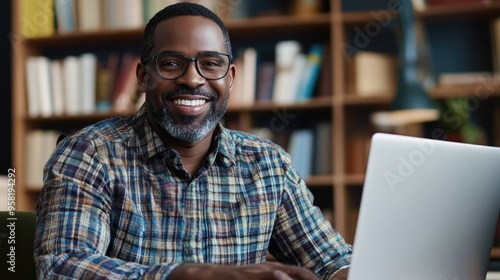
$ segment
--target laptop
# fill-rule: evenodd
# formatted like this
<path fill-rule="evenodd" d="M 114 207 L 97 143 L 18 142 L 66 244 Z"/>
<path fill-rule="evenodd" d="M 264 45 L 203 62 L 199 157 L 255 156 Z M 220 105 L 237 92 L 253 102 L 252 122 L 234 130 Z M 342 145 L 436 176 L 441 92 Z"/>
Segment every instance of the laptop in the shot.
<path fill-rule="evenodd" d="M 435 279 L 444 280 L 485 279 L 498 218 L 500 211 L 500 148 L 396 135 L 377 133 L 372 138 L 368 163 L 356 232 L 353 247 L 352 262 L 348 280 L 382 279 L 386 280 Z"/>

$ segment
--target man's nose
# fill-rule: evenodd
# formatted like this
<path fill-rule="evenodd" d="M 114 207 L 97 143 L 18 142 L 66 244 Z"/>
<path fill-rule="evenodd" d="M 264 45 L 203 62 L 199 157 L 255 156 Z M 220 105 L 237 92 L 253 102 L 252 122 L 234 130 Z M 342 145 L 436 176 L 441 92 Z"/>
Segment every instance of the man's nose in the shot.
<path fill-rule="evenodd" d="M 190 88 L 194 88 L 198 87 L 206 82 L 206 80 L 197 70 L 195 62 L 189 62 L 187 66 L 187 68 L 184 74 L 175 81 L 179 84 L 183 84 L 189 87 Z"/>

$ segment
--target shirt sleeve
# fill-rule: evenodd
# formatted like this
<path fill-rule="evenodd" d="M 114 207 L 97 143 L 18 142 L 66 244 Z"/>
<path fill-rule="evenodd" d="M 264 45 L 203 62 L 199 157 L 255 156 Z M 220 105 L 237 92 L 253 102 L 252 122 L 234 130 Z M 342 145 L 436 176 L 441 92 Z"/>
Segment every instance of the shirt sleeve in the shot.
<path fill-rule="evenodd" d="M 323 216 L 319 208 L 313 205 L 313 197 L 303 181 L 292 168 L 290 171 L 289 182 L 284 188 L 281 205 L 278 211 L 272 239 L 270 245 L 270 251 L 278 261 L 306 267 L 312 270 L 323 279 L 331 279 L 338 271 L 348 268 L 351 260 L 352 246 L 346 243 L 344 239 L 331 225 Z"/>
<path fill-rule="evenodd" d="M 109 214 L 111 210 L 111 204 L 112 191 L 109 186 L 109 182 L 113 180 L 112 175 L 107 173 L 95 148 L 89 141 L 73 139 L 65 139 L 58 147 L 44 168 L 44 186 L 36 207 L 37 215 L 37 223 L 35 235 L 34 254 L 38 278 L 46 279 L 165 279 L 180 264 L 160 264 L 149 266 L 124 261 L 106 256 L 106 251 L 110 242 L 110 231 Z"/>

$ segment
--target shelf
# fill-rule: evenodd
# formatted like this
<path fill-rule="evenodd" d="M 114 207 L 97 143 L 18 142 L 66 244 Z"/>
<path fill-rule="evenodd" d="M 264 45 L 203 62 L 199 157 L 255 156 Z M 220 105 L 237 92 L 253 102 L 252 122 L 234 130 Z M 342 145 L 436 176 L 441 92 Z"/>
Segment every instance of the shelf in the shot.
<path fill-rule="evenodd" d="M 345 176 L 345 183 L 349 186 L 362 186 L 364 182 L 365 176 L 365 174 L 350 174 Z"/>
<path fill-rule="evenodd" d="M 492 3 L 484 4 L 480 3 L 474 4 L 458 4 L 450 5 L 434 6 L 418 12 L 416 13 L 416 17 L 428 20 L 431 19 L 448 19 L 453 18 L 460 19 L 464 19 L 464 17 L 471 18 L 477 18 L 493 16 L 498 16 L 500 12 L 500 3 L 496 2 L 497 3 Z"/>
<path fill-rule="evenodd" d="M 500 3 L 496 3 L 482 4 L 481 3 L 475 4 L 460 4 L 431 7 L 421 11 L 416 11 L 416 17 L 427 20 L 436 19 L 442 20 L 443 19 L 452 19 L 475 18 L 499 16 L 500 10 Z M 352 25 L 361 24 L 377 20 L 374 16 L 374 14 L 380 11 L 375 10 L 371 11 L 345 12 L 343 14 L 334 14 L 334 21 L 340 21 L 345 24 Z M 398 20 L 398 12 L 394 10 L 395 11 L 384 10 L 390 12 L 391 18 L 390 20 Z"/>
<path fill-rule="evenodd" d="M 481 83 L 469 85 L 443 86 L 439 86 L 429 90 L 429 94 L 432 98 L 441 99 L 455 97 L 470 97 L 477 96 L 478 98 L 485 99 L 489 97 L 500 96 L 500 83 Z"/>
<path fill-rule="evenodd" d="M 387 104 L 391 103 L 393 99 L 392 95 L 365 96 L 361 96 L 354 94 L 346 94 L 340 99 L 342 100 L 336 100 L 337 102 L 341 102 L 345 104 L 346 105 L 362 105 L 383 104 Z"/>
<path fill-rule="evenodd" d="M 299 16 L 266 16 L 228 21 L 226 25 L 232 37 L 234 37 L 263 34 L 262 32 L 270 34 L 274 33 L 278 30 L 282 32 L 287 30 L 291 33 L 318 31 L 328 31 L 330 24 L 330 14 L 324 13 L 313 17 Z M 128 42 L 135 41 L 140 42 L 143 31 L 143 27 L 136 29 L 121 29 L 117 30 L 111 29 L 95 31 L 78 32 L 74 32 L 63 34 L 57 33 L 49 37 L 45 37 L 28 39 L 24 39 L 24 42 L 31 47 L 51 47 L 64 45 L 65 46 L 76 46 L 82 44 L 89 45 L 102 44 L 108 42 Z"/>
<path fill-rule="evenodd" d="M 344 12 L 342 15 L 334 17 L 336 21 L 340 21 L 345 24 L 349 25 L 353 25 L 366 23 L 372 21 L 376 21 L 376 18 L 374 17 L 374 13 L 377 13 L 377 9 L 373 11 L 349 12 Z M 391 20 L 395 20 L 399 17 L 396 11 L 392 11 L 391 13 L 390 11 L 391 19 Z"/>
<path fill-rule="evenodd" d="M 45 37 L 26 39 L 26 44 L 32 47 L 59 47 L 62 45 L 66 47 L 69 46 L 77 46 L 82 44 L 87 45 L 93 45 L 106 43 L 127 42 L 135 41 L 140 42 L 142 34 L 142 29 L 137 29 L 115 30 L 109 29 L 111 30 L 106 30 L 83 32 L 73 32 L 65 34 L 55 34 L 49 37 Z"/>
<path fill-rule="evenodd" d="M 108 112 L 106 113 L 97 113 L 80 115 L 66 115 L 43 117 L 31 117 L 27 116 L 25 119 L 26 122 L 30 124 L 55 124 L 63 122 L 70 123 L 94 122 L 110 118 L 121 116 L 130 115 L 134 113 L 116 113 Z"/>
<path fill-rule="evenodd" d="M 314 176 L 310 176 L 306 181 L 306 185 L 309 187 L 331 187 L 333 180 L 334 182 L 334 177 L 331 175 L 312 175 Z"/>

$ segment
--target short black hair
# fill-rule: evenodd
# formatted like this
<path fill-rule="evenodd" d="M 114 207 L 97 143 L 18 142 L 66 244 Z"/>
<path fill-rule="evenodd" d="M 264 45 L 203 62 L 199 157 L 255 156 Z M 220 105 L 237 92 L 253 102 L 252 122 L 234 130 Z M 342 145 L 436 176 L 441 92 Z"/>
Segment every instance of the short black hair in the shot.
<path fill-rule="evenodd" d="M 224 36 L 224 43 L 228 53 L 232 58 L 232 49 L 228 30 L 220 18 L 213 12 L 209 9 L 199 4 L 187 2 L 182 2 L 176 4 L 170 5 L 156 13 L 149 21 L 145 27 L 140 50 L 140 58 L 142 63 L 149 56 L 154 44 L 154 32 L 158 24 L 163 21 L 169 19 L 179 16 L 201 16 L 211 20 L 219 26 Z"/>

